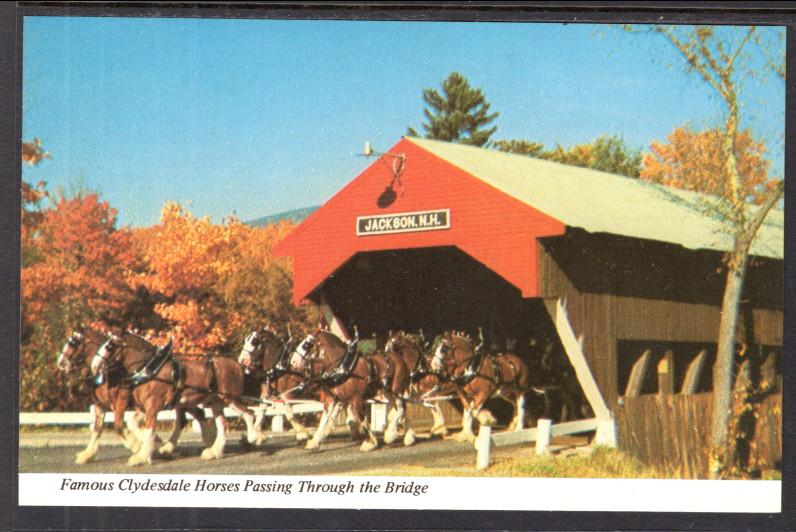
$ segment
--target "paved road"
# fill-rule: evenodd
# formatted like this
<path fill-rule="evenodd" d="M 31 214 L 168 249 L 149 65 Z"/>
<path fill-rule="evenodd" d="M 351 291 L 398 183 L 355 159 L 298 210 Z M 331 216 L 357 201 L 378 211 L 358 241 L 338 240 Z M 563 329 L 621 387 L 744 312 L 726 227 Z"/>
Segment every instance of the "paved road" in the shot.
<path fill-rule="evenodd" d="M 129 472 L 211 474 L 292 474 L 301 475 L 330 474 L 350 474 L 374 469 L 405 465 L 429 467 L 474 467 L 476 454 L 473 445 L 438 439 L 420 439 L 414 446 L 406 447 L 398 443 L 366 453 L 359 451 L 359 444 L 351 441 L 347 434 L 332 434 L 319 451 L 307 451 L 288 434 L 277 435 L 256 449 L 246 450 L 239 443 L 240 433 L 233 433 L 228 441 L 226 455 L 222 460 L 205 461 L 198 458 L 203 448 L 195 435 L 187 433 L 179 448 L 179 456 L 156 459 L 152 466 L 132 469 L 125 464 L 130 453 L 120 445 L 102 445 L 94 462 L 84 465 L 74 465 L 74 455 L 85 443 L 87 432 L 82 435 L 56 436 L 43 442 L 47 446 L 32 446 L 38 436 L 23 434 L 19 456 L 20 472 L 60 472 L 125 473 Z M 517 452 L 518 447 L 503 447 L 492 451 L 498 456 Z M 115 434 L 105 434 L 100 442 L 114 443 Z M 523 450 L 532 451 L 526 445 Z"/>

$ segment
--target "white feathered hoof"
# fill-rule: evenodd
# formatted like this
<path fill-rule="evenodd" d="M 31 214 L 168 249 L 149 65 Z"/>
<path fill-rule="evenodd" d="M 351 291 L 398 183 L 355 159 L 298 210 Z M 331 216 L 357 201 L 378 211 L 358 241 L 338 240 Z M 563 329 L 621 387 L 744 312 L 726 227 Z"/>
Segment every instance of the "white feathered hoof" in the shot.
<path fill-rule="evenodd" d="M 134 454 L 135 454 L 139 452 L 142 446 L 142 443 L 136 439 L 130 442 L 130 446 L 127 448 Z"/>
<path fill-rule="evenodd" d="M 451 437 L 454 441 L 461 442 L 474 442 L 475 438 L 474 434 L 462 431 L 455 434 Z"/>
<path fill-rule="evenodd" d="M 151 457 L 145 457 L 140 454 L 133 454 L 128 460 L 127 465 L 132 467 L 136 467 L 144 465 L 151 465 L 152 461 Z"/>
<path fill-rule="evenodd" d="M 162 445 L 158 450 L 159 454 L 167 456 L 169 456 L 173 454 L 175 449 L 175 444 L 170 441 Z"/>
<path fill-rule="evenodd" d="M 207 448 L 202 451 L 201 458 L 203 460 L 207 460 L 220 459 L 223 455 L 223 451 L 218 451 L 212 448 Z"/>
<path fill-rule="evenodd" d="M 388 428 L 384 433 L 383 437 L 384 441 L 384 443 L 388 445 L 393 443 L 398 437 L 398 433 L 395 429 Z"/>
<path fill-rule="evenodd" d="M 320 444 L 317 440 L 313 439 L 309 439 L 305 445 L 305 449 L 310 450 L 314 450 L 319 449 L 320 445 Z"/>
<path fill-rule="evenodd" d="M 95 454 L 85 450 L 80 452 L 76 453 L 75 459 L 75 463 L 81 465 L 85 464 L 89 462 L 94 458 Z"/>
<path fill-rule="evenodd" d="M 304 431 L 300 431 L 296 433 L 296 439 L 299 443 L 300 442 L 306 441 L 310 439 L 310 434 Z"/>
<path fill-rule="evenodd" d="M 403 439 L 403 442 L 404 446 L 409 446 L 413 445 L 416 441 L 416 435 L 414 430 L 410 428 L 411 429 L 408 429 Z"/>
<path fill-rule="evenodd" d="M 364 452 L 368 452 L 373 450 L 377 448 L 378 446 L 377 442 L 375 442 L 371 440 L 366 440 L 361 444 L 360 449 L 360 451 Z"/>
<path fill-rule="evenodd" d="M 447 436 L 448 432 L 447 426 L 443 425 L 439 425 L 434 427 L 433 427 L 430 432 L 432 436 Z"/>

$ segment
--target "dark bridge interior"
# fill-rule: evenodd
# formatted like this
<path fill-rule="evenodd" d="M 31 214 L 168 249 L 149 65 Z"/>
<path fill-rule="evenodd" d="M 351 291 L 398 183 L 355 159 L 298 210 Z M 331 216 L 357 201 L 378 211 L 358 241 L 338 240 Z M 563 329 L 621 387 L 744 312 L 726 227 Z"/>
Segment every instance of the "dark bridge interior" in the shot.
<path fill-rule="evenodd" d="M 416 331 L 422 328 L 428 337 L 448 329 L 463 330 L 475 336 L 479 326 L 483 328 L 488 340 L 498 342 L 501 348 L 507 337 L 527 336 L 528 321 L 520 291 L 486 267 L 455 247 L 440 247 L 360 253 L 353 257 L 328 279 L 321 289 L 335 312 L 347 327 L 357 326 L 362 338 L 392 330 Z"/>
<path fill-rule="evenodd" d="M 315 296 L 322 292 L 336 315 L 350 331 L 357 325 L 361 339 L 376 338 L 376 349 L 382 348 L 390 330 L 413 332 L 422 329 L 429 340 L 445 330 L 463 330 L 475 338 L 479 326 L 483 328 L 487 345 L 491 352 L 514 352 L 528 362 L 534 380 L 542 351 L 547 347 L 561 366 L 569 366 L 551 319 L 540 299 L 523 299 L 520 291 L 490 269 L 454 246 L 358 253 L 326 280 Z M 503 424 L 509 421 L 511 410 L 500 400 L 491 400 L 487 405 Z M 534 394 L 529 394 L 528 400 L 537 401 Z"/>

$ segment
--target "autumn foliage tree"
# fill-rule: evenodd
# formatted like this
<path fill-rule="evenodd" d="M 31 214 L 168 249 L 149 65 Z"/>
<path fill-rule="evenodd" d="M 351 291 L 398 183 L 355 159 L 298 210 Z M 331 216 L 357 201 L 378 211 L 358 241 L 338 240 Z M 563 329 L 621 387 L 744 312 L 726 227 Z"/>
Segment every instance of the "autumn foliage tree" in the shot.
<path fill-rule="evenodd" d="M 25 263 L 21 270 L 22 326 L 22 406 L 42 410 L 76 401 L 60 374 L 53 370 L 54 357 L 69 332 L 83 325 L 109 326 L 120 324 L 126 306 L 133 296 L 125 281 L 126 272 L 135 266 L 129 231 L 116 229 L 116 211 L 94 193 L 70 198 L 61 197 L 50 207 L 38 211 L 40 218 L 34 228 L 23 226 Z M 64 391 L 62 397 L 53 398 L 52 389 Z"/>
<path fill-rule="evenodd" d="M 717 128 L 694 132 L 689 126 L 675 128 L 667 137 L 667 142 L 653 142 L 650 147 L 650 152 L 644 155 L 640 175 L 642 179 L 672 187 L 705 193 L 724 198 L 730 195 L 729 182 L 723 177 L 727 162 L 723 142 L 723 132 Z M 768 192 L 777 186 L 778 180 L 769 177 L 770 161 L 765 158 L 766 148 L 762 142 L 755 141 L 748 130 L 737 133 L 734 145 L 734 151 L 739 173 L 744 176 L 740 192 L 745 201 L 760 205 Z"/>
<path fill-rule="evenodd" d="M 169 203 L 164 207 L 159 225 L 135 231 L 136 246 L 146 265 L 145 270 L 129 277 L 130 286 L 141 286 L 162 299 L 153 309 L 169 326 L 163 330 L 149 332 L 162 339 L 173 336 L 178 350 L 188 353 L 213 352 L 230 352 L 240 345 L 244 335 L 252 328 L 267 322 L 282 328 L 289 323 L 304 324 L 308 310 L 294 308 L 290 301 L 291 282 L 289 264 L 272 256 L 271 247 L 293 227 L 286 223 L 258 228 L 248 226 L 231 218 L 220 224 L 214 224 L 207 218 L 197 218 L 177 204 Z"/>
<path fill-rule="evenodd" d="M 22 263 L 23 267 L 31 259 L 31 255 L 35 250 L 32 239 L 43 217 L 41 210 L 41 202 L 46 196 L 46 183 L 42 181 L 32 185 L 23 179 L 21 186 L 21 219 Z M 21 157 L 22 163 L 28 166 L 35 166 L 45 159 L 50 158 L 49 154 L 44 150 L 40 139 L 36 138 L 32 141 L 22 143 L 22 150 Z"/>
<path fill-rule="evenodd" d="M 741 87 L 744 81 L 766 77 L 771 74 L 785 81 L 785 51 L 781 41 L 778 46 L 766 43 L 755 26 L 726 28 L 707 26 L 684 26 L 656 25 L 642 29 L 627 27 L 629 31 L 649 32 L 660 36 L 672 46 L 684 63 L 685 69 L 702 80 L 723 105 L 724 117 L 722 125 L 715 130 L 721 154 L 714 160 L 714 176 L 700 179 L 699 183 L 710 186 L 704 192 L 720 194 L 720 200 L 709 205 L 710 215 L 722 219 L 733 244 L 727 255 L 727 274 L 717 338 L 717 354 L 713 372 L 713 402 L 711 436 L 711 478 L 719 478 L 726 474 L 733 455 L 728 437 L 732 398 L 733 372 L 739 311 L 752 243 L 769 212 L 782 199 L 785 183 L 781 180 L 760 182 L 760 175 L 744 173 L 742 146 L 744 135 L 741 129 Z"/>
<path fill-rule="evenodd" d="M 44 182 L 33 185 L 22 182 L 22 254 L 21 283 L 22 315 L 20 405 L 22 410 L 84 409 L 88 401 L 88 382 L 83 378 L 69 378 L 55 369 L 55 359 L 69 332 L 81 326 L 120 330 L 133 329 L 149 335 L 153 341 L 162 342 L 173 336 L 178 350 L 184 353 L 212 352 L 230 356 L 236 355 L 247 332 L 268 322 L 283 330 L 290 323 L 295 331 L 318 321 L 312 309 L 292 306 L 290 261 L 273 257 L 271 249 L 294 226 L 286 223 L 254 228 L 231 218 L 218 225 L 205 218 L 197 218 L 177 204 L 165 204 L 160 222 L 152 227 L 133 229 L 117 227 L 117 211 L 95 193 L 81 192 L 68 196 L 48 193 Z M 22 163 L 34 166 L 49 157 L 38 140 L 23 144 Z"/>

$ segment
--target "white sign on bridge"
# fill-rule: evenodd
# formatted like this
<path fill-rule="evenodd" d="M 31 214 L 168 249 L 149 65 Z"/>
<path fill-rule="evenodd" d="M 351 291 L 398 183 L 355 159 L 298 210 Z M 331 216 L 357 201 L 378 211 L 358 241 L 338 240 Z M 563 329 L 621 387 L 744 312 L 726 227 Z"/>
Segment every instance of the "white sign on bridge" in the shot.
<path fill-rule="evenodd" d="M 450 209 L 435 210 L 399 213 L 381 215 L 361 216 L 357 217 L 356 231 L 358 236 L 437 230 L 450 229 Z"/>

